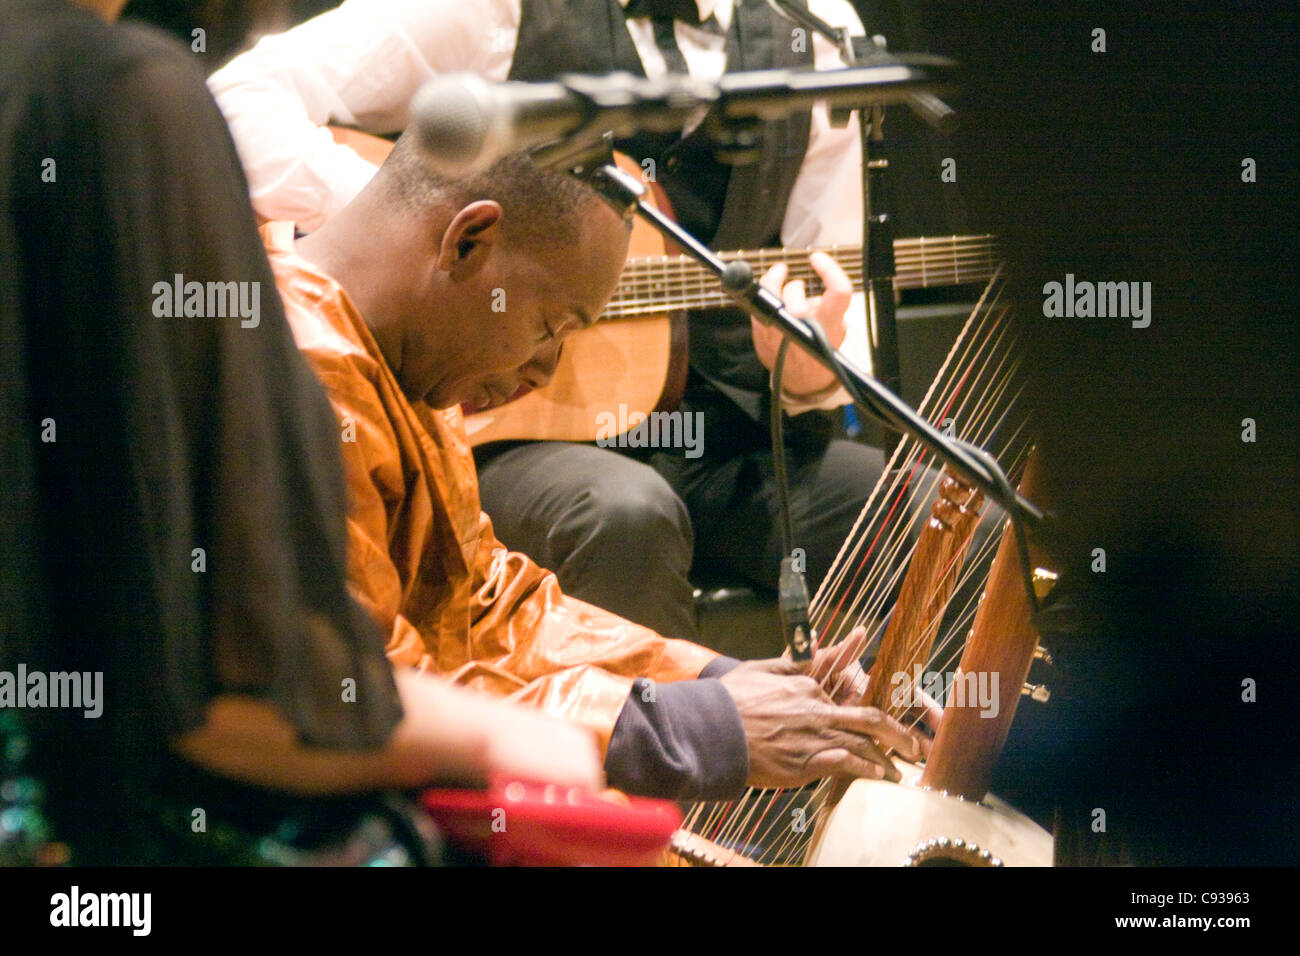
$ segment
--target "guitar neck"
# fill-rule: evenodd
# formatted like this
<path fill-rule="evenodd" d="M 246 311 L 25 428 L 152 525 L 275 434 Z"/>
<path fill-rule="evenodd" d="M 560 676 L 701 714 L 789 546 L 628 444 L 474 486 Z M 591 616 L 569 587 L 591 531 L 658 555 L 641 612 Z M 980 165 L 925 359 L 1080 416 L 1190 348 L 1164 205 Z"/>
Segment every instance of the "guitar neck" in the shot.
<path fill-rule="evenodd" d="M 705 308 L 729 305 L 731 301 L 709 269 L 687 256 L 630 259 L 604 314 L 606 318 L 624 318 L 688 308 Z M 896 290 L 950 286 L 989 281 L 999 262 L 995 236 L 988 235 L 897 239 L 894 243 L 896 271 L 893 284 Z M 760 276 L 779 261 L 788 264 L 789 279 L 804 279 L 810 295 L 820 294 L 822 284 L 807 259 L 812 251 L 824 251 L 835 259 L 857 289 L 862 289 L 862 260 L 860 244 L 812 249 L 767 249 L 718 253 L 725 262 L 745 258 Z"/>

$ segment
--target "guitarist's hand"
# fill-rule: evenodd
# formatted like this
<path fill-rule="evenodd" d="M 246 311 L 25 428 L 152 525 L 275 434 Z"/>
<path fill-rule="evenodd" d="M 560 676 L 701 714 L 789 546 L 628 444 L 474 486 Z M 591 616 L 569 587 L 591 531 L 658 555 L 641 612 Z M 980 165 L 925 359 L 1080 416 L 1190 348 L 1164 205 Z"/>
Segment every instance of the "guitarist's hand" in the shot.
<path fill-rule="evenodd" d="M 916 759 L 923 753 L 921 738 L 875 708 L 835 705 L 818 682 L 789 660 L 773 659 L 742 663 L 720 679 L 737 705 L 749 746 L 749 785 L 759 787 L 796 787 L 826 776 L 898 779 L 898 772 L 873 739 L 909 758 Z"/>
<path fill-rule="evenodd" d="M 813 269 L 822 279 L 825 289 L 821 296 L 807 299 L 802 279 L 787 283 L 788 267 L 783 263 L 778 263 L 770 268 L 760 281 L 764 287 L 782 296 L 790 312 L 798 317 L 809 318 L 819 323 L 832 346 L 840 347 L 846 335 L 845 316 L 852 298 L 852 284 L 847 276 L 831 256 L 823 252 L 816 252 L 809 258 Z M 787 350 L 781 390 L 787 395 L 794 398 L 813 395 L 830 387 L 835 381 L 833 374 L 795 345 Z M 756 353 L 765 367 L 771 372 L 783 336 L 776 328 L 763 325 L 751 318 L 752 332 Z"/>

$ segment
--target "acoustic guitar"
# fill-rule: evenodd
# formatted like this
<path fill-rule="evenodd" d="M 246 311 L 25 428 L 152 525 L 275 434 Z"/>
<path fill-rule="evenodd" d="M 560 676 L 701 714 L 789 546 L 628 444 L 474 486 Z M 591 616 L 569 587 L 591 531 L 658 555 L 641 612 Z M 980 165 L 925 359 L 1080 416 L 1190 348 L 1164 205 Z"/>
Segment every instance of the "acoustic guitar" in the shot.
<path fill-rule="evenodd" d="M 594 441 L 601 432 L 599 416 L 625 405 L 629 428 L 651 411 L 674 409 L 680 401 L 688 367 L 685 309 L 719 307 L 732 304 L 713 276 L 692 258 L 671 254 L 661 234 L 638 218 L 634 220 L 627 262 L 617 289 L 597 324 L 568 337 L 551 383 L 502 406 L 465 416 L 471 445 L 503 440 L 545 440 Z M 988 235 L 895 239 L 896 291 L 987 282 L 996 270 L 999 255 L 995 237 Z M 811 295 L 820 292 L 820 281 L 807 259 L 814 249 L 761 249 L 718 253 L 723 260 L 745 258 L 760 275 L 778 261 L 789 265 L 789 279 L 804 279 Z M 393 146 L 386 140 L 350 129 L 330 127 L 334 139 L 378 166 Z M 823 247 L 845 271 L 857 290 L 862 288 L 861 245 Z M 671 213 L 663 191 L 651 182 L 652 201 L 658 208 Z M 615 156 L 620 167 L 640 177 L 642 168 L 627 157 Z"/>

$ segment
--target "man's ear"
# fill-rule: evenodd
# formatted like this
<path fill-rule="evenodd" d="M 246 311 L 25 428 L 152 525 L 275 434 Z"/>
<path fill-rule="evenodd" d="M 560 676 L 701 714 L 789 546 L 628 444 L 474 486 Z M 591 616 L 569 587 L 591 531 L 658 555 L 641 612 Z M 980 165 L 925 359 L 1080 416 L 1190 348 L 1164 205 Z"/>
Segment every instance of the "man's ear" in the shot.
<path fill-rule="evenodd" d="M 499 203 L 491 200 L 478 200 L 464 207 L 457 212 L 444 232 L 439 252 L 438 268 L 451 274 L 455 280 L 472 274 L 482 267 L 493 245 L 500 242 L 502 233 L 501 224 L 503 210 Z"/>

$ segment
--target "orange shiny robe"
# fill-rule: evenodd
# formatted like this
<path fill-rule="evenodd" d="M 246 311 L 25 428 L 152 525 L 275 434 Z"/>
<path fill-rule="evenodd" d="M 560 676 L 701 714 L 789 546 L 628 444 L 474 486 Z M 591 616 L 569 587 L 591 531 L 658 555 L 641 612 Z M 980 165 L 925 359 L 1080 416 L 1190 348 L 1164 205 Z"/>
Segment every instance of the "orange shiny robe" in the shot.
<path fill-rule="evenodd" d="M 480 504 L 476 472 L 459 408 L 437 410 L 405 398 L 362 317 L 339 284 L 293 253 L 293 225 L 282 222 L 266 224 L 261 230 L 296 342 L 325 388 L 338 417 L 349 498 L 349 581 L 352 591 L 389 637 L 386 650 L 392 663 L 428 669 L 472 688 L 533 704 L 593 728 L 604 749 L 635 677 L 666 681 L 695 678 L 715 654 L 695 644 L 668 638 L 562 593 L 554 575 L 498 541 Z"/>

